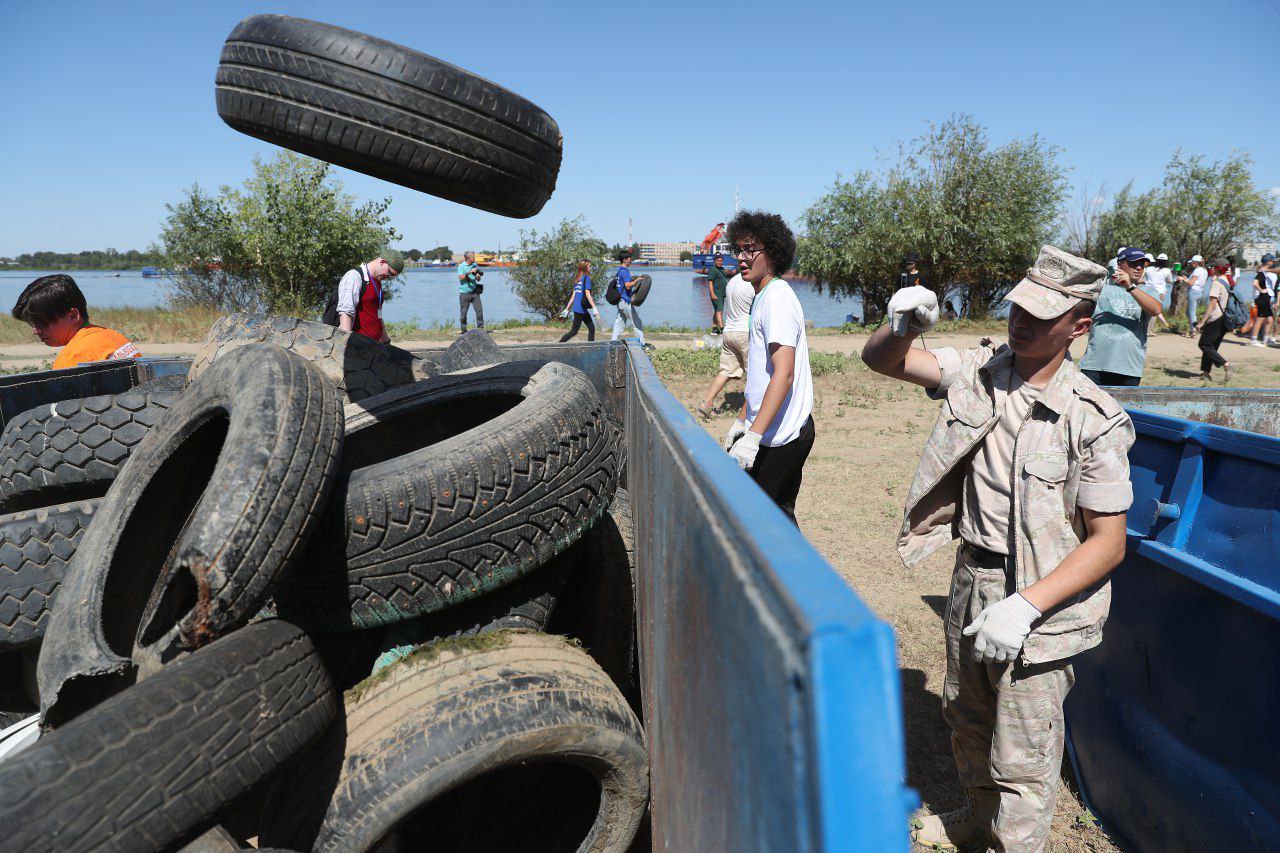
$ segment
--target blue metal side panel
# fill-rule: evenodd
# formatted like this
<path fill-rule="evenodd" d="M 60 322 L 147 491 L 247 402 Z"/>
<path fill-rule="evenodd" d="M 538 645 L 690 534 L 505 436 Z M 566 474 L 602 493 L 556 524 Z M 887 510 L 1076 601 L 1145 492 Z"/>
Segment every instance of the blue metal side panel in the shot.
<path fill-rule="evenodd" d="M 693 851 L 800 851 L 907 850 L 906 820 L 916 798 L 903 784 L 905 766 L 898 677 L 891 631 L 865 607 L 799 533 L 663 387 L 642 350 L 630 346 L 626 428 L 638 575 L 638 614 L 646 730 L 650 741 L 654 850 Z"/>
<path fill-rule="evenodd" d="M 1131 411 L 1139 438 L 1129 456 L 1136 499 L 1128 517 L 1128 556 L 1113 576 L 1113 602 L 1102 645 L 1076 661 L 1077 683 L 1066 704 L 1071 756 L 1085 801 L 1125 850 L 1280 850 L 1280 748 L 1271 734 L 1280 698 L 1280 494 L 1280 439 L 1142 411 Z M 1154 519 L 1148 508 L 1153 499 L 1178 508 L 1177 517 Z M 1217 420 L 1227 415 L 1219 409 L 1211 413 Z"/>

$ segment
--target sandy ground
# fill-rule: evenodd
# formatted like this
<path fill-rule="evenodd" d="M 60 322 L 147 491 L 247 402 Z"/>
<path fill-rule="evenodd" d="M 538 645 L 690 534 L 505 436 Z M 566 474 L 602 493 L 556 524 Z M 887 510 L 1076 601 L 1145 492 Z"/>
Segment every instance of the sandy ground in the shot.
<path fill-rule="evenodd" d="M 909 784 L 918 790 L 930 811 L 945 811 L 961 805 L 962 793 L 950 754 L 949 735 L 941 716 L 941 689 L 946 664 L 941 620 L 955 552 L 950 547 L 911 571 L 903 566 L 894 547 L 909 481 L 938 410 L 921 391 L 870 372 L 858 362 L 851 372 L 820 377 L 815 382 L 816 443 L 807 465 L 797 510 L 803 532 L 858 594 L 896 630 L 904 702 Z M 1203 385 L 1196 378 L 1199 353 L 1193 341 L 1162 334 L 1152 341 L 1144 385 Z M 1050 851 L 1111 851 L 1116 849 L 1094 825 L 1076 798 L 1064 791 L 1060 794 Z M 1225 356 L 1240 368 L 1231 385 L 1259 387 L 1280 386 L 1280 349 L 1246 348 L 1229 341 L 1223 348 Z M 704 377 L 671 377 L 667 385 L 690 410 L 701 401 L 707 381 Z M 864 336 L 814 337 L 813 348 L 851 353 L 860 350 Z M 718 439 L 727 431 L 734 415 L 722 404 L 723 411 L 706 428 Z M 978 335 L 930 342 L 930 346 L 977 344 Z M 742 404 L 741 384 L 731 382 L 728 400 L 735 408 Z"/>

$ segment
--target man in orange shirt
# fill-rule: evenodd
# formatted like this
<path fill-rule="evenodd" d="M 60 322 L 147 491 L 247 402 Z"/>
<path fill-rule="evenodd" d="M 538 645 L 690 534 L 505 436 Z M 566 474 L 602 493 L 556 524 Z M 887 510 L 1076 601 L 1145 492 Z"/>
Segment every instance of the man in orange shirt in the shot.
<path fill-rule="evenodd" d="M 140 356 L 139 350 L 125 336 L 114 330 L 90 324 L 85 297 L 72 278 L 64 274 L 54 274 L 36 279 L 21 293 L 12 311 L 13 317 L 30 325 L 35 335 L 47 346 L 63 348 L 53 362 L 53 369 L 69 368 L 87 362 Z"/>

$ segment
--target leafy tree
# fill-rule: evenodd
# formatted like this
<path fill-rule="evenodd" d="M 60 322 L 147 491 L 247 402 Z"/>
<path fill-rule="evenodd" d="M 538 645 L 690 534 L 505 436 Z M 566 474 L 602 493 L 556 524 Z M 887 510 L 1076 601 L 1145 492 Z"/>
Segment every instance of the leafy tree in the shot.
<path fill-rule="evenodd" d="M 1101 263 L 1111 258 L 1120 245 L 1138 246 L 1153 253 L 1165 252 L 1176 261 L 1198 253 L 1207 259 L 1214 256 L 1238 257 L 1243 243 L 1275 240 L 1280 231 L 1280 223 L 1274 198 L 1256 185 L 1252 177 L 1252 156 L 1246 151 L 1233 151 L 1225 160 L 1209 162 L 1201 155 L 1188 155 L 1178 149 L 1167 165 L 1160 185 L 1139 194 L 1131 182 L 1120 189 L 1107 208 L 1097 212 L 1094 226 L 1098 237 L 1087 256 Z M 1185 303 L 1185 285 L 1180 283 L 1175 289 L 1171 313 L 1180 316 Z"/>
<path fill-rule="evenodd" d="M 923 280 L 945 297 L 957 297 L 966 316 L 983 319 L 1023 275 L 1050 237 L 1066 187 L 1064 168 L 1058 162 L 1059 150 L 1035 135 L 992 148 L 986 130 L 969 115 L 956 115 L 919 137 L 897 146 L 896 158 L 880 176 L 861 170 L 848 181 L 840 179 L 801 216 L 805 235 L 799 243 L 797 269 L 841 292 L 862 297 L 865 321 L 875 321 L 882 317 L 897 283 L 901 256 L 910 251 L 918 252 Z"/>
<path fill-rule="evenodd" d="M 170 211 L 159 238 L 167 267 L 173 269 L 171 301 L 184 305 L 206 305 L 222 309 L 256 308 L 293 315 L 314 314 L 322 307 L 339 276 L 355 264 L 374 257 L 399 236 L 385 215 L 391 199 L 360 204 L 330 175 L 331 165 L 283 150 L 269 163 L 255 157 L 253 174 L 239 190 L 224 186 L 215 197 L 194 184 L 181 201 L 165 207 Z"/>
<path fill-rule="evenodd" d="M 407 258 L 413 262 L 417 262 L 421 260 L 424 254 L 417 248 L 407 250 L 404 254 Z"/>
<path fill-rule="evenodd" d="M 423 254 L 423 258 L 427 260 L 432 260 L 451 261 L 453 253 L 448 246 L 439 246 Z"/>
<path fill-rule="evenodd" d="M 682 251 L 679 256 L 679 260 L 682 262 L 687 261 L 691 261 L 693 257 L 693 253 L 688 251 Z"/>
<path fill-rule="evenodd" d="M 519 250 L 524 258 L 522 262 L 508 271 L 515 293 L 527 310 L 540 314 L 545 319 L 552 319 L 563 309 L 576 280 L 576 265 L 579 260 L 590 260 L 597 264 L 605 258 L 607 245 L 595 236 L 580 215 L 573 219 L 565 219 L 548 232 L 540 233 L 535 230 L 521 231 Z M 603 279 L 604 269 L 597 265 L 592 279 Z"/>

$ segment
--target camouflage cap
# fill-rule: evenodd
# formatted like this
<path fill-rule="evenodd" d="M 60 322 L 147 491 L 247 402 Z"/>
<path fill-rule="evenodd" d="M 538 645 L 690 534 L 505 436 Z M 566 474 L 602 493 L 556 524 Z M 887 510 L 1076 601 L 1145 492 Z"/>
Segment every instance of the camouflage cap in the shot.
<path fill-rule="evenodd" d="M 391 268 L 397 275 L 403 272 L 405 265 L 405 256 L 397 250 L 388 248 L 383 250 L 380 256 Z"/>
<path fill-rule="evenodd" d="M 1005 298 L 1040 319 L 1052 319 L 1060 316 L 1084 300 L 1097 301 L 1100 292 L 1109 275 L 1105 267 L 1045 244 L 1041 249 L 1039 256 L 1024 278 Z"/>

